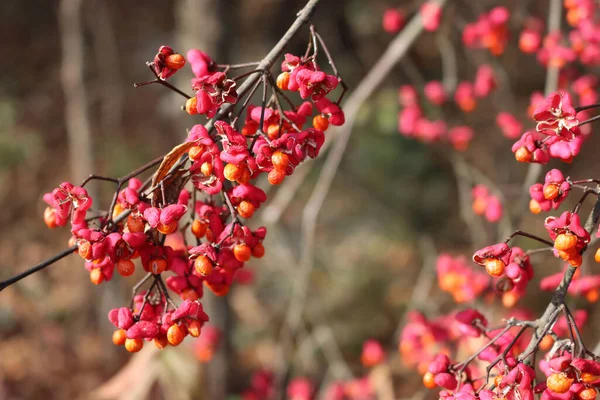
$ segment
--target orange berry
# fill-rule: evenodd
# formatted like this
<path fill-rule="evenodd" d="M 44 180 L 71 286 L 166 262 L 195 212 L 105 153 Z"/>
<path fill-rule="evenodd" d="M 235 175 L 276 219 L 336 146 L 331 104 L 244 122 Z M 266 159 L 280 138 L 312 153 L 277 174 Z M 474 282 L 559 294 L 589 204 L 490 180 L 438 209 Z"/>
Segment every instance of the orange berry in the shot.
<path fill-rule="evenodd" d="M 85 260 L 87 260 L 91 259 L 92 255 L 92 245 L 86 240 L 81 240 L 78 244 L 78 252 L 79 256 Z"/>
<path fill-rule="evenodd" d="M 276 168 L 273 168 L 268 174 L 268 180 L 271 185 L 277 185 L 281 184 L 284 180 L 286 176 L 285 170 Z"/>
<path fill-rule="evenodd" d="M 133 262 L 127 259 L 120 259 L 117 263 L 117 270 L 120 275 L 124 276 L 128 276 L 132 275 L 135 269 L 135 266 Z"/>
<path fill-rule="evenodd" d="M 215 238 L 214 232 L 209 228 L 208 228 L 206 232 L 206 237 L 207 241 L 212 242 L 214 242 Z"/>
<path fill-rule="evenodd" d="M 125 329 L 119 329 L 114 331 L 112 336 L 112 340 L 115 345 L 120 346 L 124 344 L 127 338 Z"/>
<path fill-rule="evenodd" d="M 253 135 L 257 132 L 258 128 L 258 122 L 257 122 L 253 120 L 250 120 L 246 122 L 241 131 L 242 135 L 247 136 Z"/>
<path fill-rule="evenodd" d="M 551 335 L 545 335 L 541 342 L 540 343 L 540 348 L 542 351 L 546 351 L 550 350 L 550 349 L 554 343 L 554 340 Z"/>
<path fill-rule="evenodd" d="M 598 263 L 600 263 L 600 249 L 599 247 L 595 253 L 594 258 L 594 260 Z"/>
<path fill-rule="evenodd" d="M 209 283 L 209 282 L 205 280 L 204 282 L 205 286 L 209 288 L 215 295 L 220 296 L 224 296 L 228 294 L 230 288 L 228 285 L 221 283 Z"/>
<path fill-rule="evenodd" d="M 531 161 L 533 157 L 533 154 L 527 148 L 523 147 L 520 147 L 515 153 L 515 157 L 517 161 L 526 163 Z"/>
<path fill-rule="evenodd" d="M 191 227 L 191 230 L 195 237 L 199 239 L 203 237 L 207 231 L 208 225 L 207 223 L 204 223 L 199 220 L 194 220 Z"/>
<path fill-rule="evenodd" d="M 288 90 L 289 80 L 290 80 L 290 76 L 289 72 L 285 71 L 278 75 L 276 82 L 277 87 L 282 90 Z"/>
<path fill-rule="evenodd" d="M 138 352 L 143 348 L 144 342 L 142 339 L 135 339 L 127 338 L 124 344 L 127 351 L 133 353 Z"/>
<path fill-rule="evenodd" d="M 467 112 L 471 112 L 475 109 L 477 104 L 475 99 L 471 97 L 463 99 L 458 103 L 458 104 L 462 111 Z"/>
<path fill-rule="evenodd" d="M 127 223 L 126 223 L 130 233 L 141 233 L 145 231 L 145 222 L 140 216 L 131 214 L 127 217 Z"/>
<path fill-rule="evenodd" d="M 574 267 L 578 267 L 581 266 L 583 260 L 581 255 L 578 253 L 575 254 L 575 255 L 571 257 L 567 260 L 570 265 Z"/>
<path fill-rule="evenodd" d="M 189 335 L 195 338 L 199 337 L 201 332 L 202 324 L 200 321 L 196 320 L 191 320 L 193 321 L 189 322 L 187 327 Z"/>
<path fill-rule="evenodd" d="M 44 212 L 44 221 L 47 226 L 47 227 L 52 229 L 57 227 L 58 226 L 56 222 L 56 212 L 55 208 L 47 207 Z"/>
<path fill-rule="evenodd" d="M 289 157 L 288 155 L 280 150 L 278 150 L 273 153 L 271 157 L 271 161 L 273 165 L 276 169 L 280 169 L 285 170 L 288 166 L 290 162 Z"/>
<path fill-rule="evenodd" d="M 423 383 L 426 388 L 431 389 L 435 388 L 437 385 L 435 382 L 435 376 L 429 371 L 425 373 L 423 377 Z"/>
<path fill-rule="evenodd" d="M 563 372 L 559 373 L 555 373 L 551 375 L 547 378 L 547 388 L 551 391 L 555 393 L 559 393 L 560 394 L 565 393 L 569 390 L 573 383 L 574 379 L 569 377 Z"/>
<path fill-rule="evenodd" d="M 173 221 L 170 223 L 165 225 L 165 224 L 159 222 L 157 229 L 159 232 L 166 235 L 174 233 L 177 230 L 178 226 L 178 221 Z"/>
<path fill-rule="evenodd" d="M 316 115 L 313 119 L 312 123 L 314 128 L 322 131 L 326 131 L 329 127 L 329 123 L 328 119 L 320 115 Z"/>
<path fill-rule="evenodd" d="M 531 199 L 529 204 L 529 208 L 532 213 L 534 214 L 538 214 L 542 212 L 542 209 L 540 205 L 536 200 L 532 199 Z"/>
<path fill-rule="evenodd" d="M 212 163 L 206 162 L 204 162 L 201 166 L 200 170 L 202 174 L 203 174 L 206 176 L 211 176 L 213 171 L 213 168 Z"/>
<path fill-rule="evenodd" d="M 237 207 L 237 211 L 239 215 L 243 218 L 251 218 L 255 211 L 255 208 L 253 204 L 245 200 L 244 199 Z"/>
<path fill-rule="evenodd" d="M 504 273 L 505 265 L 503 261 L 495 258 L 489 258 L 484 261 L 484 265 L 486 270 L 488 274 L 494 277 L 498 277 L 502 275 Z"/>
<path fill-rule="evenodd" d="M 180 54 L 176 53 L 170 55 L 165 58 L 165 65 L 169 68 L 173 70 L 179 70 L 185 65 L 186 61 L 184 57 Z"/>
<path fill-rule="evenodd" d="M 582 372 L 580 376 L 582 382 L 585 383 L 591 383 L 599 379 L 600 377 L 592 374 L 588 372 Z"/>
<path fill-rule="evenodd" d="M 597 395 L 597 392 L 595 388 L 591 387 L 585 389 L 578 393 L 578 396 L 580 400 L 595 400 Z"/>
<path fill-rule="evenodd" d="M 228 163 L 230 164 L 225 165 L 223 173 L 225 178 L 230 181 L 237 181 L 237 179 L 241 176 L 243 172 L 241 168 L 234 164 Z"/>
<path fill-rule="evenodd" d="M 274 140 L 278 138 L 280 133 L 279 124 L 272 124 L 268 126 L 267 131 L 267 135 L 270 140 Z"/>
<path fill-rule="evenodd" d="M 251 257 L 251 251 L 250 247 L 246 244 L 245 243 L 241 243 L 234 246 L 233 252 L 236 259 L 241 262 L 247 262 Z"/>
<path fill-rule="evenodd" d="M 261 258 L 263 257 L 265 253 L 265 249 L 263 244 L 261 243 L 257 243 L 252 249 L 252 256 L 256 257 L 257 258 Z"/>
<path fill-rule="evenodd" d="M 161 273 L 165 271 L 167 267 L 167 260 L 161 257 L 153 257 L 149 259 L 148 264 L 146 270 L 156 275 Z"/>
<path fill-rule="evenodd" d="M 198 161 L 204 152 L 204 147 L 201 145 L 198 146 L 195 146 L 191 147 L 188 151 L 188 155 L 191 161 Z"/>
<path fill-rule="evenodd" d="M 117 203 L 114 208 L 113 210 L 112 217 L 113 220 L 117 218 L 123 211 L 125 211 L 124 207 L 121 204 Z"/>
<path fill-rule="evenodd" d="M 474 201 L 472 206 L 473 212 L 477 215 L 483 215 L 485 212 L 487 208 L 487 199 L 483 197 L 477 197 Z"/>
<path fill-rule="evenodd" d="M 504 376 L 501 373 L 494 378 L 494 386 L 498 388 Z"/>
<path fill-rule="evenodd" d="M 571 258 L 575 256 L 577 252 L 576 249 L 572 249 L 568 251 L 566 251 L 558 250 L 558 253 L 559 257 L 565 261 L 567 261 Z"/>
<path fill-rule="evenodd" d="M 554 245 L 555 248 L 560 251 L 568 251 L 574 248 L 577 244 L 578 239 L 575 235 L 568 233 L 563 233 L 565 234 L 560 234 L 556 237 Z"/>
<path fill-rule="evenodd" d="M 197 98 L 194 96 L 187 100 L 185 106 L 185 110 L 189 115 L 193 115 L 198 114 L 197 105 Z"/>
<path fill-rule="evenodd" d="M 96 285 L 100 285 L 104 280 L 104 276 L 100 268 L 95 268 L 90 271 L 90 279 L 92 283 Z"/>
<path fill-rule="evenodd" d="M 547 200 L 553 200 L 558 197 L 559 193 L 559 189 L 558 185 L 554 184 L 549 184 L 544 187 L 543 192 L 544 198 Z"/>
<path fill-rule="evenodd" d="M 178 324 L 172 324 L 167 331 L 167 339 L 169 343 L 170 344 L 174 346 L 178 345 L 184 340 L 185 336 L 185 332 L 180 328 Z"/>
<path fill-rule="evenodd" d="M 510 291 L 512 292 L 507 292 L 502 294 L 502 300 L 503 306 L 507 308 L 511 308 L 515 306 L 517 303 L 519 299 L 518 295 L 514 292 Z"/>
<path fill-rule="evenodd" d="M 206 256 L 202 255 L 199 255 L 194 262 L 194 266 L 195 270 L 199 275 L 203 276 L 207 276 L 211 274 L 213 270 L 213 264 L 211 260 Z"/>
<path fill-rule="evenodd" d="M 153 341 L 156 347 L 161 350 L 168 346 L 169 343 L 167 337 L 163 335 L 161 335 L 154 338 Z"/>
<path fill-rule="evenodd" d="M 597 302 L 600 298 L 600 292 L 597 290 L 599 289 L 592 289 L 585 294 L 586 300 L 587 300 L 591 303 L 593 303 Z"/>
<path fill-rule="evenodd" d="M 199 296 L 195 289 L 187 288 L 182 291 L 180 295 L 181 299 L 185 301 L 186 300 L 194 301 L 199 299 Z"/>
<path fill-rule="evenodd" d="M 251 178 L 251 174 L 248 168 L 243 168 L 240 176 L 237 180 L 237 182 L 241 184 L 245 184 L 249 182 Z"/>

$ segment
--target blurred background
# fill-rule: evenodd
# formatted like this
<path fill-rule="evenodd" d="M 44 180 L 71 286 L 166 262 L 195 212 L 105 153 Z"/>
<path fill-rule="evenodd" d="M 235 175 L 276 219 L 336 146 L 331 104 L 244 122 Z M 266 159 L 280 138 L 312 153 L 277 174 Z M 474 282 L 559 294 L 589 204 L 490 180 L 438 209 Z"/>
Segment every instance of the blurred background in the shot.
<path fill-rule="evenodd" d="M 375 338 L 395 355 L 408 307 L 422 310 L 431 318 L 455 309 L 451 296 L 438 290 L 435 280 L 435 258 L 440 251 L 469 257 L 475 249 L 497 241 L 508 225 L 492 224 L 470 213 L 472 185 L 493 182 L 521 227 L 543 235 L 543 217 L 523 214 L 522 187 L 528 166 L 514 162 L 510 140 L 503 137 L 494 120 L 499 111 L 512 112 L 531 128 L 526 111 L 532 91 L 544 88 L 545 69 L 518 50 L 515 32 L 504 55 L 495 58 L 484 51 L 466 50 L 461 43 L 462 26 L 499 2 L 513 10 L 510 25 L 517 32 L 527 14 L 546 18 L 547 1 L 450 1 L 439 32 L 423 34 L 360 107 L 350 141 L 316 222 L 314 264 L 302 265 L 302 219 L 304 208 L 320 178 L 325 153 L 306 167 L 306 177 L 297 188 L 285 184 L 269 192 L 270 199 L 254 222 L 267 225 L 266 256 L 248 267 L 251 273 L 222 300 L 205 291 L 205 300 L 212 324 L 221 330 L 211 358 L 189 338 L 182 346 L 159 353 L 149 348 L 134 356 L 113 345 L 107 311 L 128 302 L 135 279 L 116 278 L 98 287 L 92 285 L 79 257 L 67 258 L 0 293 L 0 399 L 138 398 L 142 399 L 239 398 L 257 370 L 271 370 L 284 382 L 298 376 L 310 377 L 318 390 L 332 380 L 350 380 L 370 374 L 360 365 L 362 343 Z M 285 32 L 305 2 L 300 0 L 148 0 L 143 2 L 95 0 L 3 0 L 0 5 L 0 227 L 0 279 L 6 279 L 67 247 L 68 229 L 50 231 L 44 226 L 42 195 L 64 181 L 78 182 L 91 173 L 119 177 L 179 144 L 192 124 L 204 122 L 181 112 L 181 98 L 157 85 L 134 89 L 133 83 L 152 79 L 146 66 L 160 45 L 169 45 L 183 54 L 190 48 L 202 49 L 222 64 L 260 60 Z M 426 145 L 398 135 L 398 87 L 411 83 L 420 91 L 427 80 L 443 80 L 443 53 L 456 59 L 458 80 L 471 80 L 480 64 L 492 64 L 499 82 L 497 90 L 467 115 L 452 107 L 431 111 L 450 124 L 468 124 L 476 131 L 472 144 L 458 159 L 448 144 Z M 382 15 L 387 8 L 400 7 L 410 16 L 418 7 L 418 2 L 382 0 L 322 0 L 313 19 L 350 89 L 346 101 L 394 37 L 381 28 Z M 419 374 L 393 356 L 388 377 L 397 398 L 425 398 L 436 394 L 421 391 Z M 597 140 L 593 135 L 572 167 L 563 164 L 565 174 L 586 179 L 598 171 Z M 551 297 L 532 288 L 522 303 L 538 313 Z M 114 187 L 102 183 L 92 186 L 96 205 L 109 204 Z M 302 54 L 309 34 L 307 28 L 292 41 L 287 51 Z M 561 265 L 555 259 L 540 258 L 536 271 L 559 272 Z M 189 93 L 190 69 L 176 74 L 176 85 Z M 500 316 L 498 299 L 485 304 L 490 316 Z M 291 318 L 296 324 L 295 333 L 286 328 Z"/>

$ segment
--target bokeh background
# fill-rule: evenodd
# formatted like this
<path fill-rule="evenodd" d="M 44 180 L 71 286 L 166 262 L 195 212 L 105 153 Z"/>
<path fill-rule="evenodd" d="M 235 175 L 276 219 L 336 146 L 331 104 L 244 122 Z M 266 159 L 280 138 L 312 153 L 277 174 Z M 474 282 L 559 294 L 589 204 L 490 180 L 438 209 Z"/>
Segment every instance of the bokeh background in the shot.
<path fill-rule="evenodd" d="M 491 182 L 503 193 L 508 212 L 523 213 L 522 187 L 527 167 L 514 161 L 510 148 L 513 143 L 502 136 L 494 121 L 498 111 L 510 111 L 531 126 L 526 110 L 532 90 L 543 90 L 546 71 L 530 56 L 519 53 L 515 32 L 505 53 L 496 59 L 484 51 L 466 50 L 461 44 L 461 27 L 492 5 L 504 4 L 514 11 L 510 26 L 517 32 L 527 15 L 547 16 L 547 1 L 460 1 L 449 2 L 440 31 L 423 34 L 361 106 L 348 147 L 317 219 L 315 261 L 306 274 L 306 292 L 298 288 L 298 280 L 303 280 L 302 215 L 321 172 L 326 153 L 313 162 L 297 192 L 285 185 L 268 193 L 275 200 L 280 192 L 293 193 L 289 204 L 271 200 L 255 220 L 269 228 L 266 257 L 248 267 L 253 273 L 249 283 L 236 285 L 224 300 L 205 293 L 207 307 L 213 323 L 222 329 L 219 345 L 210 363 L 200 363 L 191 338 L 178 348 L 132 356 L 112 344 L 108 310 L 128 302 L 134 279 L 115 279 L 98 287 L 92 285 L 79 257 L 68 258 L 0 293 L 0 399 L 138 398 L 143 399 L 234 398 L 248 386 L 252 374 L 260 369 L 288 372 L 282 377 L 307 376 L 318 388 L 334 379 L 349 379 L 369 374 L 359 363 L 362 342 L 374 337 L 394 354 L 408 307 L 419 309 L 432 317 L 454 309 L 452 297 L 436 288 L 434 262 L 439 251 L 465 255 L 505 234 L 506 225 L 491 224 L 469 213 L 471 186 Z M 64 180 L 78 182 L 90 173 L 117 177 L 166 152 L 185 138 L 187 128 L 202 121 L 181 112 L 181 99 L 158 85 L 134 89 L 133 83 L 152 79 L 145 64 L 164 43 L 183 53 L 192 46 L 207 52 L 221 64 L 260 60 L 290 25 L 305 2 L 298 0 L 147 0 L 142 2 L 107 0 L 3 0 L 0 5 L 0 257 L 0 279 L 4 279 L 64 249 L 70 236 L 68 230 L 49 231 L 44 224 L 42 195 Z M 458 80 L 472 79 L 479 64 L 490 63 L 498 75 L 498 89 L 467 116 L 451 106 L 433 112 L 451 124 L 469 123 L 477 134 L 468 151 L 458 157 L 448 144 L 426 145 L 398 135 L 398 86 L 409 83 L 420 89 L 427 80 L 444 80 L 443 64 L 449 52 L 456 60 Z M 352 91 L 375 64 L 394 36 L 382 31 L 381 17 L 387 7 L 402 7 L 409 15 L 417 9 L 418 2 L 382 0 L 322 0 L 313 20 Z M 396 356 L 390 360 L 392 383 L 397 398 L 423 398 L 436 395 L 422 391 L 418 374 Z M 563 170 L 576 178 L 598 177 L 597 139 L 593 135 L 575 164 Z M 532 287 L 522 303 L 539 312 L 551 296 Z M 524 215 L 518 226 L 543 235 L 543 216 Z M 111 184 L 94 185 L 95 204 L 108 204 L 113 192 Z M 560 270 L 560 262 L 542 257 L 536 267 L 537 277 Z M 286 328 L 294 302 L 299 305 L 299 328 L 292 338 Z M 302 53 L 308 37 L 307 29 L 292 41 L 287 51 Z M 189 92 L 190 70 L 177 74 L 177 85 Z M 489 316 L 503 316 L 498 300 L 484 304 Z M 593 342 L 596 317 L 592 314 L 588 334 Z"/>

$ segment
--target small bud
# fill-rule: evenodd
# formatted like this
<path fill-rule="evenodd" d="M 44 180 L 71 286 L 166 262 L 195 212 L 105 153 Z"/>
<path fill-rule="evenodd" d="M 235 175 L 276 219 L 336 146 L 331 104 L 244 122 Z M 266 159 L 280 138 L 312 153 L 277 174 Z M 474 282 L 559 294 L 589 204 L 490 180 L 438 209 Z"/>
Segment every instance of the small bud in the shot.
<path fill-rule="evenodd" d="M 533 157 L 533 155 L 528 149 L 524 147 L 520 147 L 515 153 L 515 157 L 517 161 L 526 163 L 531 161 Z"/>
<path fill-rule="evenodd" d="M 280 74 L 277 78 L 276 83 L 278 88 L 282 90 L 288 90 L 289 80 L 290 80 L 290 76 L 289 72 L 285 71 Z"/>
<path fill-rule="evenodd" d="M 185 338 L 185 334 L 178 324 L 172 324 L 167 331 L 167 339 L 170 345 L 176 346 L 180 344 L 184 339 Z"/>
<path fill-rule="evenodd" d="M 128 352 L 133 352 L 131 353 L 139 352 L 143 347 L 144 343 L 142 339 L 133 339 L 127 338 L 125 341 L 125 347 Z"/>
<path fill-rule="evenodd" d="M 211 274 L 213 270 L 213 264 L 211 260 L 207 257 L 203 255 L 199 255 L 196 259 L 194 263 L 194 267 L 196 272 L 200 275 L 203 276 L 207 276 Z"/>
<path fill-rule="evenodd" d="M 598 263 L 600 263 L 600 249 L 599 247 L 595 253 L 594 258 L 594 260 Z"/>
<path fill-rule="evenodd" d="M 125 277 L 132 275 L 135 269 L 135 266 L 133 262 L 127 259 L 120 259 L 117 263 L 117 270 L 119 274 Z"/>
<path fill-rule="evenodd" d="M 184 57 L 180 54 L 176 53 L 170 55 L 165 58 L 165 65 L 169 68 L 173 70 L 179 70 L 185 65 L 186 61 Z"/>
<path fill-rule="evenodd" d="M 251 250 L 249 246 L 244 243 L 240 243 L 236 245 L 235 244 L 233 251 L 235 257 L 238 261 L 243 262 L 247 262 L 251 257 Z"/>
<path fill-rule="evenodd" d="M 237 206 L 237 211 L 239 215 L 243 218 L 251 218 L 255 211 L 255 208 L 253 204 L 249 202 L 244 200 Z"/>

